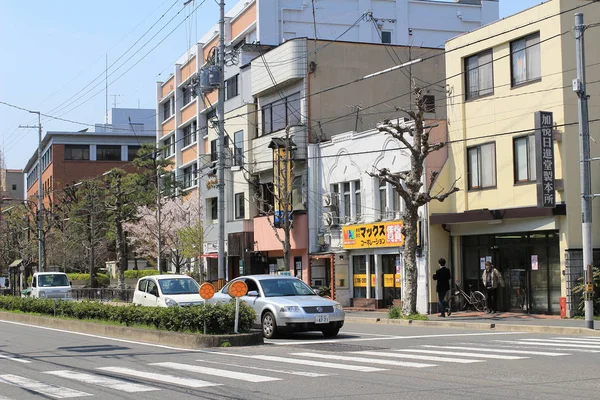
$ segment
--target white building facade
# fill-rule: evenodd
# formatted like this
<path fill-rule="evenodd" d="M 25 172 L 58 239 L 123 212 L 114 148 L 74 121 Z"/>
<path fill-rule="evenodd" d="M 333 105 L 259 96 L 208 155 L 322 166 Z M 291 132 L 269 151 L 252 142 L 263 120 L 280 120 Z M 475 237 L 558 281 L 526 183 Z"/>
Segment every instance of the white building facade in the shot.
<path fill-rule="evenodd" d="M 334 275 L 336 300 L 346 306 L 378 308 L 399 304 L 403 280 L 403 239 L 400 232 L 405 204 L 390 184 L 370 175 L 385 167 L 392 172 L 402 172 L 410 169 L 410 156 L 399 141 L 376 130 L 361 133 L 351 132 L 334 136 L 330 141 L 309 145 L 309 183 L 310 245 L 312 260 L 313 277 L 321 273 Z M 428 313 L 428 277 L 425 236 L 420 232 L 417 260 L 419 285 L 417 307 L 419 312 Z"/>

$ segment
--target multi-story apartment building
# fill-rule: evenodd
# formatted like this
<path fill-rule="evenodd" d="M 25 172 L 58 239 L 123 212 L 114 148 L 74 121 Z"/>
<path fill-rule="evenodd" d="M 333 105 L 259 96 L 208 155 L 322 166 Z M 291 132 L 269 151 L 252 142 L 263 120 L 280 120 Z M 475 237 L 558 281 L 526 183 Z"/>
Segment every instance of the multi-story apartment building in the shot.
<path fill-rule="evenodd" d="M 33 153 L 24 170 L 26 177 L 26 198 L 37 203 L 38 185 L 38 168 L 42 167 L 42 186 L 44 193 L 44 205 L 47 206 L 58 199 L 58 190 L 68 184 L 72 184 L 87 178 L 96 177 L 113 168 L 132 168 L 131 162 L 143 143 L 153 143 L 156 134 L 154 109 L 133 109 L 115 108 L 110 111 L 108 124 L 96 124 L 93 132 L 86 129 L 79 131 L 48 131 L 42 139 L 42 153 L 41 166 L 38 166 L 37 150 Z"/>
<path fill-rule="evenodd" d="M 584 13 L 586 21 L 593 23 L 600 20 L 600 3 L 580 0 L 552 0 L 446 42 L 447 85 L 452 94 L 448 99 L 449 147 L 448 159 L 436 184 L 441 188 L 449 188 L 457 179 L 461 190 L 443 203 L 431 203 L 429 242 L 437 244 L 430 250 L 430 266 L 440 257 L 450 258 L 454 274 L 463 284 L 482 289 L 481 275 L 486 261 L 491 261 L 502 274 L 506 285 L 499 293 L 500 309 L 535 313 L 559 313 L 559 298 L 566 297 L 568 312 L 572 315 L 580 300 L 571 290 L 582 273 L 582 238 L 580 193 L 577 95 L 572 88 L 572 79 L 576 77 L 575 39 L 571 33 L 575 12 Z M 588 39 L 586 50 L 588 92 L 593 102 L 600 94 L 600 87 L 592 82 L 600 80 L 600 54 L 594 50 L 594 42 Z M 553 121 L 541 121 L 548 129 L 536 129 L 537 111 L 550 112 Z M 593 245 L 600 248 L 600 224 L 593 225 Z M 592 167 L 592 193 L 599 193 L 600 183 Z M 600 116 L 598 109 L 591 105 L 589 118 L 592 122 Z M 593 142 L 600 141 L 598 130 L 591 128 Z M 592 157 L 600 157 L 600 149 L 592 144 Z M 594 207 L 594 220 L 600 219 L 600 211 Z"/>
<path fill-rule="evenodd" d="M 374 100 L 393 97 L 392 86 L 382 83 L 383 91 L 377 91 L 366 85 L 359 90 L 338 90 L 335 94 L 318 96 L 309 108 L 307 95 L 335 83 L 344 83 L 343 78 L 352 79 L 397 64 L 398 60 L 416 56 L 422 47 L 439 47 L 452 36 L 481 26 L 498 18 L 498 2 L 494 0 L 462 0 L 452 3 L 439 1 L 401 0 L 394 1 L 360 0 L 341 2 L 323 0 L 315 4 L 315 21 L 311 5 L 296 1 L 253 0 L 238 2 L 225 16 L 226 68 L 225 73 L 225 120 L 227 156 L 226 193 L 227 279 L 242 274 L 269 271 L 269 265 L 277 265 L 279 256 L 272 240 L 273 232 L 267 222 L 254 219 L 259 214 L 248 179 L 252 175 L 257 176 L 261 184 L 268 184 L 273 151 L 267 147 L 272 137 L 281 134 L 281 119 L 272 116 L 299 106 L 297 115 L 292 115 L 296 123 L 305 124 L 305 128 L 293 127 L 295 140 L 304 140 L 304 147 L 297 150 L 300 156 L 306 159 L 306 144 L 311 136 L 319 137 L 321 128 L 316 125 L 308 127 L 309 120 L 319 118 L 323 121 L 350 112 L 354 113 Z M 201 192 L 205 211 L 205 253 L 207 280 L 217 279 L 217 260 L 211 257 L 217 250 L 217 193 L 214 177 L 210 175 L 211 163 L 217 158 L 216 132 L 211 121 L 216 115 L 217 91 L 198 96 L 190 87 L 202 68 L 211 62 L 219 40 L 216 24 L 176 62 L 172 76 L 165 81 L 157 83 L 157 142 L 168 147 L 164 156 L 174 159 L 174 173 L 185 181 L 184 194 L 194 190 Z M 294 239 L 293 266 L 304 272 L 303 279 L 310 281 L 308 254 L 308 221 L 305 215 L 295 219 L 295 232 L 305 232 Z M 324 135 L 362 128 L 375 119 L 368 115 L 360 115 L 357 122 L 330 121 L 322 127 Z M 337 57 L 333 49 L 352 59 L 356 72 L 337 75 L 332 62 Z M 418 46 L 414 53 L 410 47 L 403 48 L 394 61 L 385 46 L 370 46 L 365 43 Z M 351 52 L 359 50 L 359 44 L 349 42 L 362 42 L 368 49 L 360 59 Z M 269 69 L 277 69 L 275 82 L 269 78 Z M 315 32 L 320 41 L 307 42 L 304 38 L 315 38 Z M 286 63 L 292 66 L 289 73 L 283 71 Z M 370 55 L 374 55 L 378 62 L 370 64 Z M 327 52 L 326 61 L 323 65 L 320 57 Z M 270 117 L 266 124 L 263 118 L 265 111 Z M 343 66 L 343 60 L 339 59 L 337 65 Z M 316 86 L 308 88 L 309 81 Z"/>

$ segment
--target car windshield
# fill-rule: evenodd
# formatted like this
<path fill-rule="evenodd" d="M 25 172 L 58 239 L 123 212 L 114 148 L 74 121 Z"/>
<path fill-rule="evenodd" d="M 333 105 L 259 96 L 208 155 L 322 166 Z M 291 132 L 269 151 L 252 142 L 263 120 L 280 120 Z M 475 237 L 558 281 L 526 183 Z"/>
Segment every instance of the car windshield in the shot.
<path fill-rule="evenodd" d="M 164 295 L 189 294 L 199 293 L 199 286 L 193 279 L 189 278 L 174 278 L 170 279 L 160 279 L 159 283 L 161 291 Z"/>
<path fill-rule="evenodd" d="M 265 297 L 297 296 L 311 296 L 316 294 L 311 288 L 302 281 L 297 279 L 265 279 L 260 282 L 264 293 Z"/>
<path fill-rule="evenodd" d="M 38 275 L 39 281 L 39 286 L 44 287 L 52 287 L 69 286 L 69 284 L 67 276 L 63 274 L 53 274 L 49 275 Z"/>

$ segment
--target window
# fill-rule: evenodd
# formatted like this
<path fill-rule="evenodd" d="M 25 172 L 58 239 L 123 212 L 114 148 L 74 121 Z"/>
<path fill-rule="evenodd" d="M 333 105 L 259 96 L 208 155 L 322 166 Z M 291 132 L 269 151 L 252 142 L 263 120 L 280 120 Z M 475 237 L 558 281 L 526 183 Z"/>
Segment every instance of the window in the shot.
<path fill-rule="evenodd" d="M 164 154 L 164 158 L 167 158 L 175 154 L 175 143 L 173 135 L 164 141 L 164 151 L 163 149 Z"/>
<path fill-rule="evenodd" d="M 354 205 L 356 217 L 357 221 L 361 216 L 361 211 L 362 206 L 361 203 L 361 195 L 360 180 L 356 180 L 354 184 L 355 196 L 355 200 Z"/>
<path fill-rule="evenodd" d="M 163 121 L 169 119 L 174 113 L 175 103 L 171 97 L 170 99 L 166 101 L 163 105 Z"/>
<path fill-rule="evenodd" d="M 511 43 L 512 77 L 512 85 L 514 86 L 536 80 L 541 78 L 541 70 L 540 39 L 539 32 L 515 41 Z"/>
<path fill-rule="evenodd" d="M 235 195 L 235 219 L 244 219 L 245 217 L 245 204 L 244 193 L 238 193 L 236 194 Z"/>
<path fill-rule="evenodd" d="M 235 75 L 225 81 L 225 92 L 226 100 L 228 100 L 232 98 L 237 96 L 239 94 L 238 87 L 238 79 L 239 75 Z"/>
<path fill-rule="evenodd" d="M 64 156 L 64 160 L 90 160 L 90 149 L 89 145 L 65 145 Z"/>
<path fill-rule="evenodd" d="M 435 96 L 433 95 L 424 95 L 423 98 L 423 103 L 425 111 L 431 113 L 435 113 Z"/>
<path fill-rule="evenodd" d="M 218 200 L 215 196 L 215 198 L 209 198 L 208 200 L 210 203 L 211 214 L 211 219 L 213 220 L 217 220 L 218 218 Z"/>
<path fill-rule="evenodd" d="M 343 190 L 344 210 L 344 214 L 346 222 L 351 220 L 351 211 L 350 188 L 350 184 L 349 182 L 345 182 L 344 184 L 343 182 Z"/>
<path fill-rule="evenodd" d="M 379 209 L 381 217 L 381 218 L 385 218 L 386 216 L 387 200 L 387 183 L 384 179 L 380 179 L 379 182 Z"/>
<path fill-rule="evenodd" d="M 514 139 L 514 166 L 515 182 L 530 182 L 536 180 L 535 138 L 534 134 L 529 136 L 519 137 Z"/>
<path fill-rule="evenodd" d="M 496 178 L 495 147 L 495 143 L 490 143 L 467 149 L 468 161 L 469 189 L 481 189 L 496 186 Z"/>
<path fill-rule="evenodd" d="M 218 145 L 218 139 L 217 139 L 210 141 L 211 154 L 210 152 L 211 156 L 210 160 L 213 161 L 217 161 L 218 157 L 217 147 Z"/>
<path fill-rule="evenodd" d="M 465 87 L 466 99 L 471 99 L 490 94 L 493 94 L 494 89 L 493 84 L 493 69 L 492 50 L 488 50 L 465 59 L 466 80 L 465 81 L 466 89 Z"/>
<path fill-rule="evenodd" d="M 102 160 L 111 161 L 122 161 L 121 154 L 121 146 L 117 145 L 97 145 L 97 155 L 96 159 L 100 161 Z"/>
<path fill-rule="evenodd" d="M 141 146 L 130 146 L 132 145 L 128 146 L 128 161 L 132 161 L 133 160 L 137 157 L 138 153 L 141 148 Z"/>
<path fill-rule="evenodd" d="M 183 182 L 184 188 L 189 188 L 196 185 L 197 181 L 197 166 L 198 165 L 194 164 L 192 165 L 183 169 Z"/>
<path fill-rule="evenodd" d="M 183 107 L 184 106 L 190 103 L 196 96 L 195 92 L 192 88 L 185 86 L 181 87 Z"/>
<path fill-rule="evenodd" d="M 291 95 L 285 98 L 263 106 L 261 111 L 262 123 L 262 134 L 267 134 L 284 129 L 289 125 L 298 125 L 301 123 L 300 104 L 300 92 Z"/>
<path fill-rule="evenodd" d="M 241 166 L 243 165 L 244 153 L 244 131 L 239 131 L 234 133 L 234 165 Z"/>
<path fill-rule="evenodd" d="M 197 121 L 193 121 L 192 123 L 183 128 L 183 146 L 185 147 L 190 145 L 191 144 L 196 142 Z"/>
<path fill-rule="evenodd" d="M 381 34 L 381 42 L 384 44 L 391 44 L 392 42 L 392 32 L 390 31 L 382 31 Z"/>

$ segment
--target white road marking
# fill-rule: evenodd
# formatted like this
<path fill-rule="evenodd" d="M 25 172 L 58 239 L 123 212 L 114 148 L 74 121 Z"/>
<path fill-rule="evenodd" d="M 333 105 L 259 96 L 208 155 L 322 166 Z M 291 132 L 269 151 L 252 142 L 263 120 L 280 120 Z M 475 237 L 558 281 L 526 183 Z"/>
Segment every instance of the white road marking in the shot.
<path fill-rule="evenodd" d="M 318 358 L 331 360 L 335 360 L 356 362 L 376 364 L 384 365 L 389 366 L 396 366 L 414 368 L 422 368 L 435 367 L 435 364 L 430 364 L 410 362 L 394 361 L 377 358 L 368 358 L 345 356 L 340 356 L 332 354 L 323 354 L 306 352 L 304 353 L 293 353 L 290 355 L 296 356 Z"/>
<path fill-rule="evenodd" d="M 433 361 L 454 363 L 467 364 L 473 363 L 484 362 L 484 360 L 474 360 L 468 359 L 452 358 L 433 356 L 420 355 L 410 354 L 388 353 L 379 352 L 375 351 L 358 351 L 350 353 L 354 354 L 374 356 L 379 356 L 397 358 L 410 359 L 426 361 Z"/>
<path fill-rule="evenodd" d="M 500 340 L 499 342 L 505 343 L 522 345 L 531 346 L 540 346 L 553 347 L 574 348 L 578 348 L 595 349 L 600 350 L 600 345 L 592 346 L 576 344 L 562 343 L 553 343 L 537 341 L 538 342 L 528 341 L 504 341 Z"/>
<path fill-rule="evenodd" d="M 31 361 L 29 360 L 12 357 L 5 355 L 0 355 L 0 358 L 18 362 L 23 363 L 31 363 Z"/>
<path fill-rule="evenodd" d="M 260 360 L 293 364 L 313 366 L 318 367 L 365 372 L 371 372 L 386 371 L 387 369 L 356 365 L 349 365 L 309 360 L 297 359 L 293 358 L 263 355 L 245 355 L 232 353 L 218 352 L 211 352 L 211 354 L 217 354 L 229 356 L 233 356 Z"/>
<path fill-rule="evenodd" d="M 276 378 L 240 372 L 206 367 L 195 365 L 184 364 L 172 362 L 162 362 L 158 363 L 151 363 L 150 365 L 163 367 L 183 371 L 185 371 L 214 376 L 245 381 L 248 382 L 265 382 L 282 380 L 280 378 Z"/>
<path fill-rule="evenodd" d="M 26 390 L 35 392 L 43 396 L 48 396 L 56 398 L 70 398 L 88 396 L 92 396 L 92 394 L 84 392 L 78 391 L 63 387 L 60 387 L 44 383 L 31 379 L 9 374 L 10 375 L 0 375 L 0 383 L 6 383 Z"/>
<path fill-rule="evenodd" d="M 221 384 L 210 382 L 194 379 L 162 374 L 140 371 L 134 369 L 118 367 L 102 367 L 96 369 L 124 375 L 132 376 L 164 383 L 194 388 L 217 386 L 221 386 Z"/>
<path fill-rule="evenodd" d="M 501 335 L 511 335 L 524 334 L 524 332 L 487 332 L 483 333 L 476 333 L 454 334 L 440 334 L 426 335 L 404 336 L 374 337 L 376 338 L 356 338 L 346 339 L 342 338 L 338 339 L 309 340 L 280 342 L 270 341 L 265 340 L 265 343 L 268 343 L 278 345 L 306 345 L 328 343 L 353 342 L 387 340 L 410 339 L 423 339 L 432 338 L 449 337 L 478 336 Z"/>
<path fill-rule="evenodd" d="M 213 361 L 203 360 L 196 360 L 200 362 L 205 363 L 215 364 L 240 368 L 250 369 L 283 374 L 288 374 L 309 377 L 321 377 L 330 376 L 334 374 L 325 374 L 305 371 L 283 370 L 276 369 L 264 368 L 253 366 L 238 364 L 217 362 Z"/>
<path fill-rule="evenodd" d="M 537 351 L 520 350 L 498 349 L 482 348 L 474 347 L 448 346 L 422 345 L 421 347 L 443 349 L 457 350 L 478 351 L 493 352 L 497 353 L 518 354 L 534 355 L 549 356 L 566 356 L 571 355 L 566 353 L 543 352 Z"/>
<path fill-rule="evenodd" d="M 594 342 L 582 341 L 574 339 L 567 340 L 545 339 L 532 339 L 524 338 L 519 340 L 524 341 L 533 341 L 538 342 L 559 343 L 564 343 L 579 344 L 596 346 L 600 346 L 600 342 Z"/>
<path fill-rule="evenodd" d="M 508 355 L 490 354 L 466 352 L 439 351 L 433 350 L 408 349 L 403 349 L 399 350 L 394 350 L 400 352 L 411 352 L 427 354 L 441 355 L 460 356 L 476 358 L 500 359 L 505 360 L 513 360 L 529 358 L 529 357 L 512 356 Z"/>
<path fill-rule="evenodd" d="M 70 379 L 88 384 L 98 385 L 119 391 L 130 393 L 153 391 L 161 389 L 155 387 L 134 383 L 119 379 L 102 376 L 100 375 L 88 374 L 70 370 L 60 370 L 56 371 L 45 372 L 43 373 L 67 379 Z"/>

